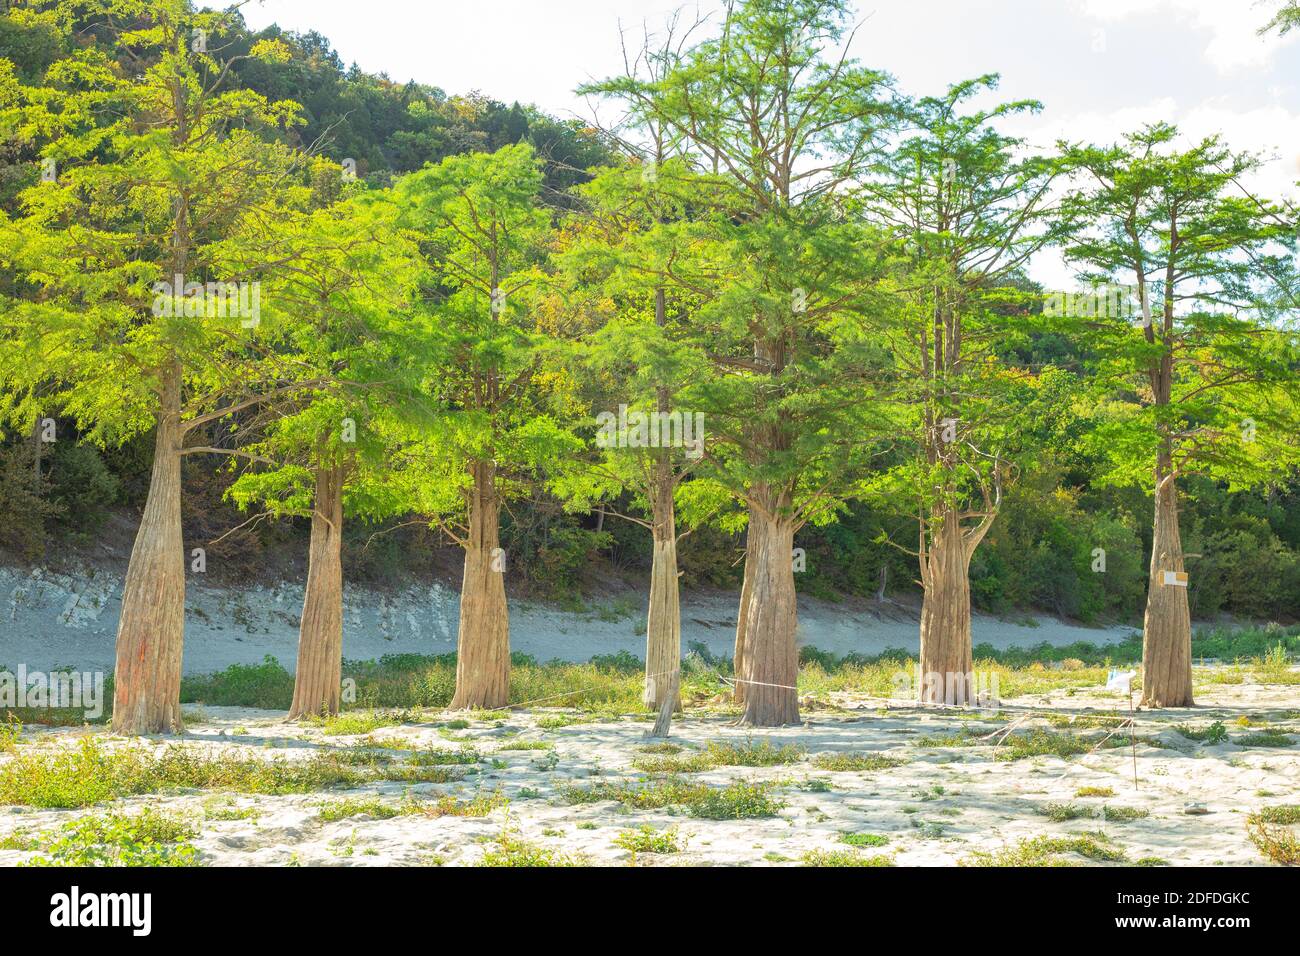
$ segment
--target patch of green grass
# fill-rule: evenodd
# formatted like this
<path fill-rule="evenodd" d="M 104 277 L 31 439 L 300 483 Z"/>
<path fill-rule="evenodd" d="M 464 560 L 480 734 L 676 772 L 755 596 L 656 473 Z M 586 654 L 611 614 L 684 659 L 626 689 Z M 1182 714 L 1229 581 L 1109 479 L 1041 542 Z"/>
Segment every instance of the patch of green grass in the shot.
<path fill-rule="evenodd" d="M 317 804 L 317 815 L 323 822 L 333 822 L 359 816 L 366 816 L 376 819 L 390 819 L 402 816 L 423 816 L 436 818 L 445 816 L 466 817 L 485 817 L 494 810 L 508 804 L 508 800 L 498 792 L 478 794 L 467 800 L 451 795 L 444 795 L 432 800 L 426 800 L 408 797 L 398 801 L 387 801 L 377 797 L 346 798 L 341 800 Z"/>
<path fill-rule="evenodd" d="M 374 819 L 389 819 L 403 815 L 409 811 L 400 803 L 386 802 L 379 798 L 347 798 L 339 801 L 318 804 L 317 817 L 324 822 L 336 822 L 340 820 L 360 816 L 370 817 Z"/>
<path fill-rule="evenodd" d="M 205 820 L 216 822 L 224 822 L 259 819 L 262 815 L 262 811 L 255 807 L 248 807 L 240 808 L 229 806 L 224 806 L 205 810 L 204 816 Z"/>
<path fill-rule="evenodd" d="M 544 730 L 554 730 L 580 723 L 580 719 L 576 717 L 568 715 L 549 715 L 540 718 L 537 722 L 537 728 Z"/>
<path fill-rule="evenodd" d="M 792 745 L 774 746 L 767 740 L 757 744 L 747 740 L 744 744 L 730 744 L 710 743 L 703 752 L 682 754 L 682 748 L 669 744 L 674 749 L 651 751 L 652 745 L 641 748 L 644 754 L 633 759 L 632 765 L 635 769 L 648 773 L 663 773 L 670 774 L 703 772 L 722 766 L 764 767 L 797 763 L 803 756 L 802 749 Z"/>
<path fill-rule="evenodd" d="M 1271 807 L 1264 807 L 1249 815 L 1248 819 L 1252 819 L 1270 824 L 1289 825 L 1300 823 L 1300 805 L 1280 805 Z"/>
<path fill-rule="evenodd" d="M 389 765 L 380 769 L 378 773 L 379 779 L 391 781 L 413 783 L 445 783 L 462 781 L 466 775 L 463 771 L 443 766 Z"/>
<path fill-rule="evenodd" d="M 1105 805 L 1103 809 L 1103 820 L 1114 822 L 1130 822 L 1137 819 L 1142 819 L 1149 816 L 1149 810 L 1141 808 Z"/>
<path fill-rule="evenodd" d="M 274 758 L 270 759 L 228 753 L 208 754 L 199 749 L 173 745 L 152 760 L 146 755 L 137 765 L 140 772 L 139 783 L 148 789 L 140 791 L 176 789 L 216 789 L 276 795 L 311 792 L 334 786 L 353 786 L 364 779 L 356 770 L 340 761 L 335 753 L 325 752 L 301 759 Z M 123 761 L 129 766 L 132 758 Z"/>
<path fill-rule="evenodd" d="M 409 761 L 412 765 L 421 766 L 448 765 L 466 765 L 481 762 L 482 756 L 477 749 L 471 747 L 465 748 L 443 748 L 432 747 L 413 753 Z"/>
<path fill-rule="evenodd" d="M 40 840 L 25 829 L 19 829 L 0 839 L 0 850 L 33 851 L 40 848 Z"/>
<path fill-rule="evenodd" d="M 745 819 L 775 816 L 786 803 L 771 796 L 772 784 L 737 781 L 722 788 L 709 788 L 685 801 L 688 812 L 693 816 L 706 819 Z"/>
<path fill-rule="evenodd" d="M 535 769 L 547 771 L 554 770 L 558 765 L 560 759 L 558 753 L 552 750 L 545 752 L 545 755 L 530 762 L 530 766 Z"/>
<path fill-rule="evenodd" d="M 656 755 L 674 755 L 682 752 L 685 748 L 679 745 L 668 742 L 658 742 L 660 743 L 649 744 L 636 748 L 642 753 Z"/>
<path fill-rule="evenodd" d="M 764 767 L 797 763 L 802 759 L 804 751 L 800 747 L 793 745 L 774 746 L 771 742 L 766 740 L 756 743 L 747 740 L 744 744 L 726 744 L 714 742 L 709 743 L 704 752 L 703 756 L 716 766 Z"/>
<path fill-rule="evenodd" d="M 1087 742 L 1073 735 L 1053 733 L 1040 730 L 1033 730 L 1026 734 L 1015 733 L 1008 735 L 1001 746 L 996 749 L 995 758 L 1000 761 L 1013 761 L 1036 756 L 1050 755 L 1064 758 L 1088 752 L 1089 747 Z"/>
<path fill-rule="evenodd" d="M 924 821 L 916 818 L 909 820 L 909 825 L 918 831 L 917 836 L 922 839 L 942 839 L 946 831 L 946 824 L 938 822 Z"/>
<path fill-rule="evenodd" d="M 44 847 L 43 854 L 25 862 L 28 866 L 117 867 L 178 867 L 199 865 L 199 851 L 190 841 L 199 834 L 197 828 L 182 818 L 147 809 L 137 814 L 111 812 L 101 816 L 87 816 L 65 823 Z"/>
<path fill-rule="evenodd" d="M 1070 803 L 1047 803 L 1040 812 L 1054 822 L 1064 822 L 1083 817 L 1099 818 L 1112 822 L 1128 822 L 1147 817 L 1150 813 L 1146 809 L 1127 807 L 1117 807 L 1106 805 L 1100 807 L 1086 806 Z"/>
<path fill-rule="evenodd" d="M 413 716 L 409 711 L 403 710 L 392 711 L 376 710 L 355 710 L 321 718 L 307 718 L 303 722 L 319 727 L 322 733 L 329 735 L 352 735 L 367 734 L 384 727 L 396 726 L 411 721 Z"/>
<path fill-rule="evenodd" d="M 623 831 L 613 841 L 614 845 L 635 853 L 671 854 L 681 852 L 684 848 L 685 841 L 680 836 L 677 827 L 659 831 L 648 825 L 644 825 L 634 830 Z"/>
<path fill-rule="evenodd" d="M 840 842 L 856 847 L 880 847 L 888 844 L 889 839 L 883 835 L 866 833 L 841 833 Z"/>
<path fill-rule="evenodd" d="M 445 729 L 452 730 L 459 730 L 468 729 L 471 725 L 470 721 L 460 718 L 450 720 L 445 723 Z"/>
<path fill-rule="evenodd" d="M 88 718 L 83 709 L 75 708 L 31 707 L 14 708 L 0 707 L 0 724 L 15 722 L 31 726 L 52 727 L 78 727 L 86 725 L 107 723 L 111 717 L 112 681 L 111 675 L 105 681 L 105 700 L 102 714 L 96 718 Z"/>
<path fill-rule="evenodd" d="M 509 801 L 499 790 L 488 793 L 479 792 L 469 799 L 465 799 L 452 795 L 444 795 L 432 800 L 412 800 L 409 805 L 413 807 L 415 814 L 435 818 L 447 816 L 464 817 L 485 817 L 495 810 L 508 805 Z"/>
<path fill-rule="evenodd" d="M 638 809 L 662 809 L 679 805 L 693 816 L 708 819 L 742 819 L 774 816 L 786 804 L 771 796 L 774 784 L 737 781 L 720 788 L 673 778 L 640 784 L 601 782 L 589 787 L 569 787 L 560 794 L 567 802 L 575 804 L 593 803 L 610 800 Z"/>
<path fill-rule="evenodd" d="M 883 855 L 867 856 L 852 851 L 830 850 L 814 850 L 806 853 L 800 858 L 803 866 L 810 867 L 890 867 L 895 865 L 892 858 Z"/>
<path fill-rule="evenodd" d="M 545 741 L 515 741 L 497 747 L 497 752 L 512 751 L 540 751 L 555 750 L 555 744 Z"/>
<path fill-rule="evenodd" d="M 141 747 L 108 748 L 89 736 L 76 747 L 52 752 L 14 755 L 0 775 L 0 804 L 23 805 L 47 808 L 79 808 L 126 796 L 180 789 L 210 789 L 269 794 L 304 793 L 339 785 L 354 786 L 366 778 L 329 751 L 305 759 L 264 758 L 231 753 L 211 754 L 198 748 L 172 744 L 159 755 Z"/>
<path fill-rule="evenodd" d="M 1287 645 L 1280 641 L 1268 648 L 1263 657 L 1256 660 L 1256 669 L 1265 677 L 1271 680 L 1282 680 L 1288 683 L 1295 676 L 1290 669 L 1290 656 Z"/>
<path fill-rule="evenodd" d="M 1090 816 L 1095 814 L 1091 808 L 1082 807 L 1074 804 L 1049 803 L 1042 808 L 1041 813 L 1053 822 L 1065 822 L 1083 816 Z"/>
<path fill-rule="evenodd" d="M 369 747 L 347 747 L 330 750 L 330 755 L 340 763 L 349 766 L 376 768 L 393 762 L 394 757 L 391 753 Z"/>
<path fill-rule="evenodd" d="M 1158 857 L 1151 856 L 1147 857 L 1143 857 L 1134 862 L 1134 867 L 1164 867 L 1170 865 L 1167 860 Z"/>
<path fill-rule="evenodd" d="M 1161 749 L 1182 750 L 1178 745 L 1163 742 L 1159 737 L 1147 735 L 1131 735 L 1122 732 L 1099 740 L 1096 745 L 1098 749 L 1107 750 L 1126 748 L 1136 745 L 1141 746 L 1149 746 Z"/>
<path fill-rule="evenodd" d="M 876 771 L 889 769 L 904 765 L 907 761 L 903 759 L 880 754 L 848 752 L 838 753 L 819 753 L 812 758 L 812 765 L 818 769 L 836 772 L 867 771 Z"/>
<path fill-rule="evenodd" d="M 1114 711 L 1107 711 L 1099 714 L 1080 714 L 1076 715 L 1060 714 L 1048 714 L 1045 718 L 1049 724 L 1055 727 L 1064 727 L 1077 729 L 1098 728 L 1111 729 L 1129 718 Z"/>
<path fill-rule="evenodd" d="M 1207 745 L 1213 745 L 1228 741 L 1228 733 L 1224 724 L 1220 721 L 1216 721 L 1206 727 L 1196 728 L 1186 725 L 1176 725 L 1173 729 L 1186 739 L 1203 742 Z"/>
<path fill-rule="evenodd" d="M 975 850 L 970 856 L 959 861 L 960 866 L 999 867 L 1052 867 L 1080 865 L 1066 855 L 1076 855 L 1095 862 L 1124 862 L 1127 856 L 1123 851 L 1107 845 L 1099 839 L 1087 834 L 1069 837 L 1056 837 L 1044 836 L 1022 839 L 1017 844 L 992 852 Z"/>
<path fill-rule="evenodd" d="M 525 841 L 507 832 L 503 832 L 495 840 L 497 848 L 484 854 L 478 864 L 485 867 L 573 867 L 585 865 L 586 860 L 579 855 L 569 855 Z"/>
<path fill-rule="evenodd" d="M 704 754 L 693 753 L 682 755 L 664 755 L 660 756 L 650 755 L 639 756 L 633 759 L 632 764 L 633 768 L 645 773 L 664 774 L 691 773 L 704 772 L 715 768 L 715 764 Z"/>
<path fill-rule="evenodd" d="M 1289 747 L 1294 742 L 1290 734 L 1277 731 L 1265 731 L 1258 733 L 1237 737 L 1233 742 L 1240 746 L 1247 747 Z"/>
<path fill-rule="evenodd" d="M 1107 659 L 1114 660 L 1113 651 L 1123 645 L 1110 645 L 1102 649 L 1086 644 L 1060 649 L 1044 644 L 1027 653 L 1019 649 L 998 650 L 984 643 L 975 649 L 975 670 L 996 674 L 1000 691 L 1005 698 L 1031 693 L 1043 693 L 1058 688 L 1083 687 L 1103 683 L 1107 673 Z M 852 655 L 842 658 L 806 647 L 801 649 L 802 665 L 798 683 L 801 695 L 823 696 L 831 691 L 846 691 L 884 697 L 894 694 L 894 678 L 899 670 L 911 671 L 916 661 L 903 650 L 891 650 L 874 657 Z M 1076 658 L 1095 658 L 1097 666 L 1071 669 L 1048 669 L 1041 661 L 1061 660 L 1060 650 L 1073 650 Z M 1141 656 L 1140 641 L 1130 644 L 1138 660 Z"/>
<path fill-rule="evenodd" d="M 925 748 L 967 747 L 974 746 L 979 746 L 984 743 L 980 738 L 972 734 L 967 730 L 963 729 L 958 731 L 917 737 L 911 743 L 915 746 Z"/>
<path fill-rule="evenodd" d="M 1110 797 L 1114 796 L 1114 790 L 1110 787 L 1086 786 L 1077 789 L 1075 795 L 1078 798 L 1093 797 Z"/>

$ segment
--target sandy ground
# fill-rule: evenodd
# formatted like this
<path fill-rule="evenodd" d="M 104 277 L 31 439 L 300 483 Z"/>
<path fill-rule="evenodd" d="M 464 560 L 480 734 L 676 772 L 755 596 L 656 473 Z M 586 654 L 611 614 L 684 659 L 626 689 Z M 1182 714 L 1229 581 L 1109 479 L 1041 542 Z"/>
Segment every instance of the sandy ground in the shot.
<path fill-rule="evenodd" d="M 122 583 L 118 574 L 102 570 L 73 574 L 0 568 L 0 667 L 51 670 L 61 666 L 111 670 Z M 207 587 L 191 576 L 188 592 L 184 666 L 187 673 L 213 672 L 234 663 L 259 663 L 268 654 L 293 669 L 303 588 L 295 583 L 240 591 Z M 347 659 L 368 660 L 395 653 L 439 654 L 454 651 L 458 612 L 458 593 L 436 583 L 429 587 L 387 593 L 351 588 L 345 591 L 344 654 Z M 612 598 L 584 615 L 516 601 L 511 606 L 511 648 L 543 660 L 587 661 L 594 655 L 625 651 L 644 657 L 644 596 L 633 594 Z M 918 640 L 917 621 L 909 609 L 889 604 L 883 615 L 868 604 L 852 605 L 800 599 L 799 642 L 838 654 L 874 654 L 890 648 L 916 648 Z M 1081 641 L 1102 644 L 1129 636 L 1131 628 L 1083 628 L 1043 617 L 1033 627 L 977 615 L 973 625 L 973 641 L 1003 647 L 1043 643 L 1061 645 Z M 684 595 L 682 633 L 684 646 L 699 641 L 715 655 L 732 655 L 737 599 L 736 595 Z"/>
<path fill-rule="evenodd" d="M 1128 706 L 1115 695 L 1079 691 L 1003 701 L 1000 714 L 930 710 L 838 694 L 831 705 L 805 712 L 806 725 L 756 733 L 733 726 L 730 718 L 689 716 L 674 722 L 671 740 L 691 751 L 714 741 L 768 741 L 805 748 L 805 758 L 793 765 L 764 768 L 722 767 L 689 777 L 718 787 L 737 780 L 773 781 L 784 807 L 769 819 L 707 820 L 665 810 L 630 810 L 612 801 L 570 806 L 560 795 L 565 786 L 644 779 L 630 765 L 645 744 L 646 720 L 632 716 L 542 730 L 537 721 L 564 711 L 513 711 L 500 720 L 474 720 L 468 729 L 451 730 L 436 723 L 450 716 L 430 712 L 407 724 L 375 731 L 373 736 L 410 747 L 474 747 L 483 755 L 476 772 L 449 784 L 374 783 L 350 790 L 297 796 L 234 796 L 230 805 L 257 808 L 256 820 L 204 821 L 198 845 L 204 863 L 222 865 L 475 865 L 504 831 L 542 847 L 604 865 L 791 865 L 815 849 L 887 856 L 898 865 L 953 865 L 977 850 L 996 851 L 1027 837 L 1100 833 L 1131 862 L 1152 856 L 1173 865 L 1257 865 L 1265 862 L 1246 837 L 1245 815 L 1259 806 L 1299 802 L 1300 746 L 1247 748 L 1231 743 L 1205 745 L 1184 739 L 1172 726 L 1223 720 L 1235 740 L 1247 731 L 1233 722 L 1243 714 L 1300 732 L 1300 686 L 1202 685 L 1196 710 L 1140 712 L 1138 733 L 1171 745 L 1171 750 L 1139 743 L 1137 787 L 1129 747 L 1062 759 L 1051 755 L 1001 762 L 993 740 L 976 747 L 922 747 L 914 743 L 920 736 L 964 729 L 983 736 L 1023 717 L 1022 728 L 1049 726 L 1036 712 L 1079 715 Z M 300 759 L 323 747 L 357 746 L 362 737 L 323 736 L 319 730 L 283 723 L 282 715 L 245 709 L 208 707 L 184 738 L 183 745 Z M 496 791 L 510 800 L 485 818 L 402 816 L 387 820 L 361 816 L 330 823 L 319 819 L 319 805 L 347 797 L 379 797 L 385 802 Z M 685 851 L 671 855 L 633 854 L 614 845 L 617 834 L 641 825 L 678 829 Z M 905 765 L 877 772 L 830 772 L 814 768 L 810 758 L 822 752 L 878 753 L 903 758 Z M 1048 803 L 1069 803 L 1143 809 L 1150 815 L 1127 823 L 1088 818 L 1053 824 L 1042 813 Z M 0 808 L 0 839 L 16 830 L 43 831 L 84 812 Z M 161 808 L 200 819 L 213 794 L 128 798 L 118 806 Z M 31 730 L 20 751 L 70 746 L 88 729 Z M 843 833 L 871 833 L 888 840 L 880 849 L 854 849 L 839 841 Z M 1075 798 L 1082 786 L 1113 788 L 1113 798 Z M 554 750 L 502 750 L 519 741 L 546 741 Z M 14 865 L 29 856 L 24 851 L 0 851 L 0 865 Z M 1188 803 L 1204 804 L 1204 815 L 1188 815 Z"/>

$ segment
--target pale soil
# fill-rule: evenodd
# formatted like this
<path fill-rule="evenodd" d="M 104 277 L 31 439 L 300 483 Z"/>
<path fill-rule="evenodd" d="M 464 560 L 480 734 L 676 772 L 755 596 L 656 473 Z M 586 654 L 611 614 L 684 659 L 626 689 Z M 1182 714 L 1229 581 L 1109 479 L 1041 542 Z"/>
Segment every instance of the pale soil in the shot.
<path fill-rule="evenodd" d="M 97 569 L 74 574 L 0 567 L 0 669 L 25 664 L 30 672 L 64 668 L 111 671 L 123 580 L 114 570 Z M 184 665 L 187 674 L 210 673 L 237 663 L 260 663 L 268 654 L 292 671 L 296 661 L 297 632 L 303 594 L 301 583 L 239 590 L 204 586 L 201 575 L 188 576 Z M 367 661 L 394 653 L 440 654 L 454 652 L 458 618 L 458 592 L 436 583 L 386 592 L 346 586 L 344 590 L 344 658 Z M 511 650 L 533 655 L 539 660 L 587 661 L 593 656 L 626 651 L 645 658 L 645 594 L 629 593 L 592 602 L 592 611 L 583 614 L 512 600 L 509 605 Z M 894 648 L 914 650 L 919 646 L 918 616 L 913 608 L 893 603 L 849 602 L 838 604 L 803 598 L 799 599 L 799 643 L 840 655 L 851 653 L 870 655 Z M 1134 633 L 1128 627 L 1086 628 L 1042 617 L 1031 626 L 976 614 L 972 640 L 1002 648 L 1046 643 L 1056 646 L 1082 641 L 1103 645 Z M 682 648 L 700 641 L 716 656 L 733 655 L 738 598 L 736 594 L 684 594 L 682 601 Z"/>
<path fill-rule="evenodd" d="M 712 741 L 768 741 L 805 747 L 808 756 L 798 764 L 765 768 L 724 767 L 686 777 L 719 786 L 735 780 L 783 781 L 776 795 L 787 803 L 775 818 L 714 821 L 663 811 L 626 810 L 614 802 L 570 806 L 557 796 L 564 786 L 642 778 L 630 768 L 650 721 L 637 715 L 541 731 L 536 721 L 561 710 L 511 711 L 502 722 L 474 720 L 470 729 L 451 731 L 434 726 L 451 715 L 426 712 L 418 721 L 373 732 L 380 739 L 402 738 L 412 748 L 474 746 L 484 755 L 479 772 L 458 783 L 436 785 L 387 783 L 299 796 L 235 796 L 234 805 L 262 810 L 257 821 L 205 822 L 197 843 L 205 863 L 219 865 L 475 865 L 507 826 L 518 838 L 598 864 L 627 865 L 632 855 L 612 844 L 618 833 L 636 826 L 679 827 L 687 846 L 679 855 L 638 855 L 637 865 L 765 865 L 795 861 L 816 849 L 887 855 L 900 865 L 953 865 L 977 849 L 996 850 L 1033 836 L 1103 831 L 1132 861 L 1154 856 L 1174 865 L 1257 865 L 1265 862 L 1246 837 L 1245 816 L 1261 806 L 1300 802 L 1300 747 L 1247 749 L 1232 743 L 1207 746 L 1182 738 L 1172 727 L 1223 720 L 1234 739 L 1252 731 L 1233 723 L 1242 714 L 1300 732 L 1300 686 L 1198 683 L 1197 709 L 1140 712 L 1138 731 L 1181 749 L 1139 745 L 1136 789 L 1129 747 L 1064 759 L 1049 755 L 1008 762 L 996 761 L 994 745 L 926 749 L 908 743 L 919 735 L 968 729 L 982 736 L 1031 710 L 1070 714 L 1127 708 L 1127 701 L 1106 692 L 1062 692 L 1003 701 L 1000 715 L 944 712 L 837 693 L 834 708 L 805 711 L 806 725 L 757 733 L 733 726 L 731 718 L 690 716 L 673 721 L 672 742 L 699 748 Z M 324 736 L 318 729 L 283 723 L 282 713 L 210 706 L 192 717 L 184 745 L 298 759 L 322 747 L 356 746 L 361 737 Z M 470 795 L 478 790 L 502 792 L 511 802 L 485 818 L 403 816 L 387 820 L 353 818 L 326 824 L 317 817 L 318 804 L 343 798 Z M 818 771 L 807 760 L 820 752 L 873 752 L 908 760 L 896 769 L 865 773 Z M 1087 819 L 1053 824 L 1040 813 L 1048 803 L 1145 808 L 1150 816 L 1126 823 Z M 48 829 L 86 812 L 0 808 L 0 835 Z M 212 792 L 130 798 L 117 805 L 132 810 L 149 806 L 201 818 Z M 20 752 L 73 745 L 89 729 L 29 729 Z M 890 840 L 884 848 L 855 850 L 838 841 L 843 832 L 882 834 Z M 554 743 L 555 766 L 545 751 L 502 751 L 499 747 L 520 739 Z M 1075 799 L 1081 786 L 1112 787 L 1115 797 Z M 830 781 L 830 792 L 810 792 L 798 786 L 811 779 Z M 0 850 L 0 865 L 15 865 L 30 854 Z M 1205 804 L 1207 815 L 1186 815 L 1188 803 Z M 1021 726 L 1049 728 L 1040 717 Z M 504 770 L 490 767 L 492 758 L 506 762 Z"/>

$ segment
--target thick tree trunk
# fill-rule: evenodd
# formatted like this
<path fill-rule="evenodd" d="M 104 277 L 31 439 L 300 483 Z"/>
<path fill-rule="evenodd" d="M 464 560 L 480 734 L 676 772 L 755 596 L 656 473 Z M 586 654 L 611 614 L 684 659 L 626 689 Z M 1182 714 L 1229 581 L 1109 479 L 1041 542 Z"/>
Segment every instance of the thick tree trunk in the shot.
<path fill-rule="evenodd" d="M 1171 475 L 1172 467 L 1163 459 L 1157 469 L 1153 538 L 1148 597 L 1144 620 L 1143 667 L 1143 703 L 1150 707 L 1189 707 L 1193 705 L 1191 657 L 1191 628 L 1187 586 L 1165 582 L 1165 572 L 1184 572 L 1184 559 L 1181 544 L 1175 479 Z"/>
<path fill-rule="evenodd" d="M 499 519 L 500 503 L 495 486 L 495 468 L 492 462 L 474 462 L 471 467 L 473 481 L 460 608 L 456 691 L 451 705 L 452 709 L 500 708 L 508 704 L 510 659 L 507 605 L 504 586 L 505 568 L 504 553 L 499 550 Z"/>
<path fill-rule="evenodd" d="M 658 712 L 667 696 L 672 698 L 674 711 L 680 711 L 681 707 L 676 676 L 681 662 L 680 608 L 672 473 L 661 468 L 652 495 L 652 526 L 653 552 L 647 628 L 646 683 L 645 703 Z"/>
<path fill-rule="evenodd" d="M 747 655 L 746 630 L 753 585 L 753 580 L 757 561 L 755 556 L 756 544 L 760 537 L 758 526 L 761 516 L 751 508 L 746 533 L 746 549 L 744 563 L 742 586 L 739 603 L 733 665 L 734 675 L 739 678 L 744 675 Z M 738 679 L 734 688 L 733 696 L 736 703 L 743 703 L 745 699 L 745 684 Z"/>
<path fill-rule="evenodd" d="M 155 453 L 148 495 L 126 573 L 116 645 L 112 729 L 119 734 L 179 733 L 182 728 L 180 705 L 185 593 L 184 549 L 181 518 L 181 370 L 178 362 L 170 362 L 161 379 L 161 401 L 156 430 Z"/>
<path fill-rule="evenodd" d="M 974 701 L 969 574 L 969 550 L 956 511 L 950 509 L 934 516 L 932 527 L 938 526 L 937 533 L 933 534 L 922 557 L 923 600 L 920 627 L 919 700 L 962 706 Z"/>
<path fill-rule="evenodd" d="M 340 708 L 342 645 L 342 578 L 341 555 L 343 470 L 340 466 L 318 468 L 310 537 L 308 573 L 301 619 L 294 693 L 288 720 L 305 716 L 338 714 Z"/>
<path fill-rule="evenodd" d="M 797 723 L 799 719 L 797 691 L 798 657 L 796 642 L 797 612 L 792 560 L 794 523 L 778 512 L 755 524 L 751 521 L 749 534 L 758 538 L 750 542 L 748 554 L 755 561 L 744 627 L 744 668 L 737 678 L 746 681 L 742 724 L 763 727 Z"/>
<path fill-rule="evenodd" d="M 645 698 L 646 704 L 662 714 L 656 726 L 681 708 L 679 689 L 679 674 L 681 658 L 680 607 L 674 496 L 676 484 L 673 466 L 667 448 L 657 452 L 650 492 L 653 548 L 650 597 L 647 624 L 647 682 Z M 660 286 L 655 293 L 655 324 L 662 329 L 667 325 L 666 291 Z M 657 411 L 667 415 L 672 408 L 669 389 L 660 385 L 656 390 Z"/>

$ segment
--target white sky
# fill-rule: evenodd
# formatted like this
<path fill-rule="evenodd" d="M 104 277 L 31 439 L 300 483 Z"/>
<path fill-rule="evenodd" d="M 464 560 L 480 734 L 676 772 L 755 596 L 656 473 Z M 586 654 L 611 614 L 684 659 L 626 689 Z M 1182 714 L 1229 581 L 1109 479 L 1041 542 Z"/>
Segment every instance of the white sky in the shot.
<path fill-rule="evenodd" d="M 1149 120 L 1172 120 L 1191 138 L 1221 132 L 1230 147 L 1275 156 L 1254 186 L 1273 196 L 1300 195 L 1300 31 L 1282 38 L 1255 35 L 1282 0 L 855 0 L 862 24 L 853 48 L 860 62 L 893 73 L 902 91 L 915 95 L 941 91 L 951 82 L 995 71 L 1002 75 L 1001 97 L 1041 99 L 1044 111 L 1015 129 L 1046 148 L 1058 138 L 1107 142 Z M 250 0 L 243 13 L 254 29 L 273 23 L 294 31 L 316 30 L 328 37 L 345 62 L 399 81 L 414 79 L 457 94 L 477 90 L 500 101 L 533 103 L 559 116 L 589 116 L 589 106 L 572 92 L 581 82 L 621 72 L 620 25 L 638 35 L 646 22 L 652 29 L 676 8 L 716 10 L 717 0 L 390 0 Z M 1035 277 L 1057 288 L 1068 279 L 1059 263 L 1035 262 Z"/>

